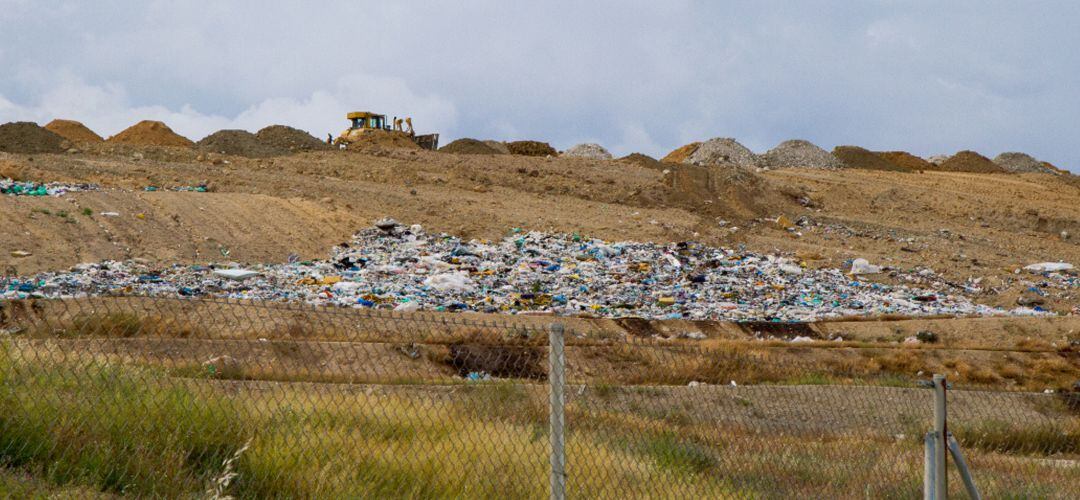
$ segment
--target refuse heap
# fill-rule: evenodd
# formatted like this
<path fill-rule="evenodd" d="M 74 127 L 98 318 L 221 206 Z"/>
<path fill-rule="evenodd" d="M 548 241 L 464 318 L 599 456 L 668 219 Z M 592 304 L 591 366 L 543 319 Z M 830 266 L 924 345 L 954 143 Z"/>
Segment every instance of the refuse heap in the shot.
<path fill-rule="evenodd" d="M 0 298 L 89 296 L 121 293 L 157 296 L 186 296 L 278 301 L 398 310 L 471 311 L 492 313 L 729 320 L 808 321 L 831 317 L 888 314 L 920 315 L 943 314 L 1038 314 L 1030 309 L 1003 310 L 975 304 L 963 296 L 932 289 L 864 282 L 837 269 L 810 270 L 788 257 L 711 247 L 691 242 L 664 244 L 604 241 L 574 235 L 516 231 L 499 242 L 467 241 L 445 234 L 429 234 L 417 225 L 406 227 L 384 219 L 377 227 L 358 232 L 350 242 L 332 249 L 328 260 L 301 262 L 292 256 L 287 264 L 207 266 L 176 265 L 163 269 L 131 261 L 81 264 L 69 270 L 0 282 Z"/>
<path fill-rule="evenodd" d="M 1032 172 L 1057 174 L 1042 162 L 1027 154 L 1019 152 L 1005 152 L 1000 154 L 991 161 L 1006 171 L 1014 173 L 1021 173 Z"/>
<path fill-rule="evenodd" d="M 60 196 L 68 192 L 87 191 L 92 191 L 100 189 L 97 185 L 89 184 L 71 184 L 55 182 L 51 183 L 38 183 L 26 181 L 18 181 L 8 178 L 0 178 L 0 194 L 14 196 Z"/>
<path fill-rule="evenodd" d="M 598 144 L 594 143 L 582 143 L 569 148 L 560 155 L 564 157 L 572 157 L 602 160 L 609 160 L 613 158 L 610 152 Z"/>
<path fill-rule="evenodd" d="M 761 159 L 750 150 L 732 138 L 714 138 L 701 143 L 696 149 L 684 162 L 701 166 L 732 166 L 746 168 L 756 168 L 762 166 Z"/>
<path fill-rule="evenodd" d="M 772 168 L 778 168 L 791 167 L 821 169 L 836 169 L 842 166 L 841 161 L 827 151 L 806 140 L 788 140 L 781 143 L 763 155 L 762 159 L 765 166 Z"/>

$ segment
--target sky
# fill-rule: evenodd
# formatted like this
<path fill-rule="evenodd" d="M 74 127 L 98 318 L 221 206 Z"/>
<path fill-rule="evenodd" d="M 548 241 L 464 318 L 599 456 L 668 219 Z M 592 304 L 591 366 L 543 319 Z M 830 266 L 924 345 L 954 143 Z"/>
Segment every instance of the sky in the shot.
<path fill-rule="evenodd" d="M 541 139 L 562 150 L 580 142 L 598 142 L 619 156 L 636 151 L 659 157 L 685 143 L 715 137 L 733 137 L 759 154 L 787 139 L 802 138 L 826 148 L 850 143 L 875 150 L 904 150 L 925 156 L 972 149 L 991 157 L 1006 151 L 1021 151 L 1080 173 L 1080 131 L 1080 1 L 926 1 L 553 1 L 383 2 L 185 1 L 65 1 L 0 0 L 0 122 L 27 120 L 44 124 L 55 118 L 77 119 L 107 137 L 142 119 L 160 120 L 194 141 L 224 127 L 256 130 L 270 124 L 289 124 L 321 137 L 344 130 L 347 111 L 370 110 L 393 116 L 411 116 L 418 132 L 441 132 L 443 144 L 460 137 L 506 140 Z"/>

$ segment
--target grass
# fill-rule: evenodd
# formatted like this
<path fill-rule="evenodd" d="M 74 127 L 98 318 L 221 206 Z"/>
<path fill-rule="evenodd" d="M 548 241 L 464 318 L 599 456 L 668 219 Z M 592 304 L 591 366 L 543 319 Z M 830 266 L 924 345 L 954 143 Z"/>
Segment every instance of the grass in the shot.
<path fill-rule="evenodd" d="M 158 366 L 105 365 L 100 359 L 71 356 L 64 362 L 47 362 L 45 357 L 12 348 L 0 352 L 0 490 L 20 497 L 58 493 L 179 497 L 200 496 L 225 470 L 224 461 L 250 442 L 231 469 L 238 474 L 225 493 L 240 498 L 287 497 L 336 497 L 529 498 L 546 496 L 547 470 L 546 390 L 543 385 L 505 381 L 437 386 L 356 386 L 344 384 L 249 382 L 179 377 Z M 896 439 L 869 434 L 784 434 L 745 430 L 694 414 L 696 405 L 660 401 L 661 389 L 606 385 L 597 387 L 594 400 L 571 396 L 568 408 L 568 487 L 576 496 L 777 497 L 910 497 L 919 494 L 922 451 L 918 439 Z M 1018 460 L 1036 452 L 1024 443 L 1037 442 L 1044 453 L 1077 454 L 1075 432 L 1041 431 L 1024 433 L 1005 422 L 981 422 L 971 429 L 950 425 L 986 483 L 983 493 L 989 497 L 1068 497 L 1080 487 L 1074 470 Z M 87 330 L 106 324 L 110 330 L 132 327 L 130 317 L 91 321 Z"/>

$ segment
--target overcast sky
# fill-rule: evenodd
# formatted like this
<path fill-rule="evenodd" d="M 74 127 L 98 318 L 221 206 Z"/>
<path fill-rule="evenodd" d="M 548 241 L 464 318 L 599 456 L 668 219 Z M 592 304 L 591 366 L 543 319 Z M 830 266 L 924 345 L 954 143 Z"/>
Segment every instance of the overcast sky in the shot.
<path fill-rule="evenodd" d="M 1003 151 L 1021 151 L 1080 172 L 1077 125 L 1080 107 L 1080 2 L 897 1 L 579 2 L 472 1 L 468 2 L 272 2 L 99 1 L 55 2 L 0 0 L 0 122 L 15 120 L 46 122 L 56 117 L 78 119 L 106 137 L 141 119 L 161 119 L 180 133 L 196 140 L 222 127 L 256 130 L 271 123 L 290 124 L 322 137 L 345 128 L 347 110 L 370 110 L 413 118 L 418 132 L 441 131 L 444 143 L 458 137 L 547 140 L 560 150 L 580 142 L 598 142 L 620 155 L 638 151 L 659 156 L 688 141 L 731 136 L 759 153 L 789 138 L 805 138 L 826 148 L 850 143 L 874 149 L 902 149 L 926 156 L 971 148 L 991 157 Z"/>

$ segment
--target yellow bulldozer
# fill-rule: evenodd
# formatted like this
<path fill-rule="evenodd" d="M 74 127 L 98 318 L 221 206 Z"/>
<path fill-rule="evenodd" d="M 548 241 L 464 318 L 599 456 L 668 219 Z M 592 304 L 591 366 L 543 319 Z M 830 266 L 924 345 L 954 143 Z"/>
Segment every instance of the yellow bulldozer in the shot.
<path fill-rule="evenodd" d="M 351 143 L 361 141 L 367 134 L 398 134 L 411 140 L 424 149 L 434 150 L 438 148 L 439 133 L 418 135 L 414 133 L 411 118 L 394 119 L 392 124 L 387 122 L 386 115 L 363 111 L 347 113 L 346 118 L 351 122 L 351 126 L 340 134 L 332 143 L 341 147 L 347 147 Z"/>

